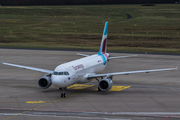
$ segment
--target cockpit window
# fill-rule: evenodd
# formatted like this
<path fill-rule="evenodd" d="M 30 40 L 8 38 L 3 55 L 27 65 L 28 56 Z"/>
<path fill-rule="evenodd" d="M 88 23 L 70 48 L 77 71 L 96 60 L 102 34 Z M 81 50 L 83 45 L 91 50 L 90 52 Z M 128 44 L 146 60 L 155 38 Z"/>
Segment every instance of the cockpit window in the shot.
<path fill-rule="evenodd" d="M 63 72 L 59 72 L 58 75 L 63 75 Z"/>
<path fill-rule="evenodd" d="M 69 75 L 69 73 L 68 72 L 64 72 L 64 75 Z"/>
<path fill-rule="evenodd" d="M 55 72 L 52 74 L 57 75 L 58 75 L 58 72 Z"/>
<path fill-rule="evenodd" d="M 69 75 L 69 73 L 67 71 L 63 72 L 56 72 L 56 71 L 52 74 L 55 75 Z"/>

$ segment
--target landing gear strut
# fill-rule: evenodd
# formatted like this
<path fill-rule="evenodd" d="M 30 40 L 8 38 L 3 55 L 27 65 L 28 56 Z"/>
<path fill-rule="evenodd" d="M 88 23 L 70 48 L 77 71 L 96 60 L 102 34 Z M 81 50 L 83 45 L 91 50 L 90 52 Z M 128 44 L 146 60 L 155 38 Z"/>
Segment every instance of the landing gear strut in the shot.
<path fill-rule="evenodd" d="M 59 88 L 59 90 L 63 90 L 63 93 L 61 93 L 61 97 L 64 98 L 66 97 L 66 94 L 64 88 Z"/>
<path fill-rule="evenodd" d="M 99 83 L 99 79 L 98 78 L 94 78 L 98 81 Z M 101 90 L 98 86 L 98 91 L 102 91 Z M 103 77 L 100 78 L 103 79 Z"/>
<path fill-rule="evenodd" d="M 101 90 L 98 86 L 98 91 L 102 91 Z"/>

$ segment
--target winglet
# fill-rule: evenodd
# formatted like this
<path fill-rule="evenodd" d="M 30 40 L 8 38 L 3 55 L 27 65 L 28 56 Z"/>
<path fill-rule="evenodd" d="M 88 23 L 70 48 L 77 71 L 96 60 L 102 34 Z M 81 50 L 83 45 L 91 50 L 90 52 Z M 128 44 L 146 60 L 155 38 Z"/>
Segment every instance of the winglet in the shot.
<path fill-rule="evenodd" d="M 178 65 L 176 68 L 172 68 L 172 70 L 177 70 L 178 72 Z"/>
<path fill-rule="evenodd" d="M 2 63 L 3 65 L 4 63 L 4 59 Z"/>
<path fill-rule="evenodd" d="M 178 70 L 178 66 L 177 65 L 176 70 Z"/>

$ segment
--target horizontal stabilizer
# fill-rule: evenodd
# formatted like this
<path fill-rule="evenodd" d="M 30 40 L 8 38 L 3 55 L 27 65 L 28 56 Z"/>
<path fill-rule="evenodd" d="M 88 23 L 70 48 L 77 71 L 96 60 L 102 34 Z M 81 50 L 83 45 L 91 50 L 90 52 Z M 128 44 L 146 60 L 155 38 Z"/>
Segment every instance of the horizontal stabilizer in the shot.
<path fill-rule="evenodd" d="M 107 58 L 110 59 L 114 59 L 123 58 L 130 57 L 134 57 L 138 55 L 131 55 L 129 56 L 124 56 L 112 57 Z"/>
<path fill-rule="evenodd" d="M 90 55 L 88 55 L 79 53 L 77 53 L 77 55 L 86 56 L 86 57 Z"/>

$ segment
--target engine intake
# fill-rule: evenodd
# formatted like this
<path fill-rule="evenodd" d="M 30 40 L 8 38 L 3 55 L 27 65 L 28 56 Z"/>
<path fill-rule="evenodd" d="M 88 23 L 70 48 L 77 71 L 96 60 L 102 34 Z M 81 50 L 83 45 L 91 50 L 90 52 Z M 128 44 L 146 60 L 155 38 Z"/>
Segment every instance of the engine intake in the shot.
<path fill-rule="evenodd" d="M 41 88 L 46 89 L 50 87 L 52 83 L 51 78 L 51 77 L 46 75 L 42 77 L 41 77 L 38 82 L 38 84 L 40 87 Z"/>
<path fill-rule="evenodd" d="M 106 91 L 110 90 L 113 84 L 113 82 L 110 78 L 106 78 L 99 81 L 99 90 L 102 91 Z"/>

